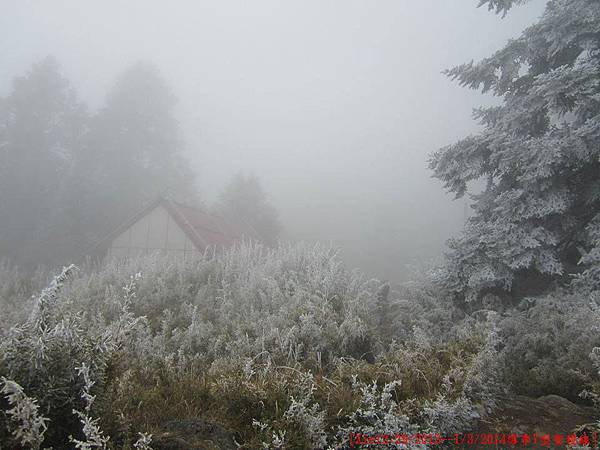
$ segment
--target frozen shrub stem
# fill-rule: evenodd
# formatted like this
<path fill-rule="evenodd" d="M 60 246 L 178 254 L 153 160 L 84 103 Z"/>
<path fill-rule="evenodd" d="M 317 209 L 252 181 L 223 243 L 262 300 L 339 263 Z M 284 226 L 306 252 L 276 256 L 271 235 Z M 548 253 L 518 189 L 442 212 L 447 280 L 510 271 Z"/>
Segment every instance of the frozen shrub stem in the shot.
<path fill-rule="evenodd" d="M 11 408 L 6 411 L 14 425 L 12 433 L 18 442 L 25 447 L 36 450 L 39 449 L 44 440 L 44 435 L 47 429 L 47 424 L 50 419 L 45 418 L 39 414 L 39 407 L 36 400 L 29 397 L 24 393 L 22 387 L 17 383 L 0 376 L 0 393 L 5 396 Z"/>
<path fill-rule="evenodd" d="M 79 419 L 81 423 L 83 433 L 85 437 L 85 441 L 78 440 L 70 436 L 70 442 L 74 444 L 77 449 L 86 450 L 101 449 L 105 449 L 109 438 L 104 436 L 98 425 L 98 419 L 92 419 L 91 415 L 91 408 L 96 396 L 91 394 L 91 390 L 95 383 L 90 377 L 89 367 L 83 363 L 77 369 L 78 375 L 83 378 L 84 384 L 81 395 L 85 405 L 84 411 L 74 410 L 72 411 Z"/>

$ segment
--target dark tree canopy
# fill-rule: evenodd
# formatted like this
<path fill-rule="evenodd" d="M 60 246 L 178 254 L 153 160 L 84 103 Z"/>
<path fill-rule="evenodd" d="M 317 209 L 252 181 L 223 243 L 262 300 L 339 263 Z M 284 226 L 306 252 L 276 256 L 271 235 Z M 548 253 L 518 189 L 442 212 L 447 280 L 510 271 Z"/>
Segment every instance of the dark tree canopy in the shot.
<path fill-rule="evenodd" d="M 487 185 L 482 192 L 472 196 L 474 213 L 459 238 L 451 240 L 448 261 L 443 277 L 444 285 L 458 296 L 470 300 L 487 291 L 511 291 L 518 294 L 570 283 L 575 278 L 592 287 L 600 287 L 600 5 L 597 0 L 551 0 L 540 20 L 493 55 L 477 63 L 470 62 L 447 71 L 447 75 L 466 87 L 492 93 L 503 100 L 500 106 L 475 110 L 475 116 L 485 128 L 480 134 L 470 136 L 433 154 L 430 163 L 436 177 L 443 181 L 446 188 L 458 197 L 465 195 L 469 181 L 484 179 Z M 523 2 L 508 0 L 485 0 L 480 3 L 503 15 L 514 4 Z"/>
<path fill-rule="evenodd" d="M 92 171 L 89 177 L 99 185 L 91 194 L 98 205 L 99 214 L 95 216 L 93 222 L 100 231 L 108 229 L 160 194 L 168 193 L 181 200 L 188 201 L 195 195 L 192 173 L 183 155 L 183 144 L 179 135 L 178 124 L 174 116 L 175 98 L 153 65 L 141 62 L 133 65 L 123 72 L 108 95 L 106 106 L 92 119 L 87 160 L 83 168 Z M 107 217 L 105 211 L 112 211 Z"/>
<path fill-rule="evenodd" d="M 49 57 L 34 65 L 28 74 L 15 80 L 12 93 L 0 102 L 0 255 L 28 262 L 35 259 L 39 262 L 47 262 L 53 254 L 65 254 L 69 230 L 62 227 L 65 212 L 61 200 L 67 189 L 86 129 L 87 115 L 85 108 L 78 100 L 68 81 L 59 73 L 56 61 Z"/>
<path fill-rule="evenodd" d="M 95 115 L 89 115 L 67 80 L 59 72 L 58 64 L 50 57 L 33 66 L 28 74 L 15 80 L 13 91 L 8 97 L 0 99 L 0 258 L 7 258 L 26 265 L 63 264 L 82 257 L 99 240 L 143 205 L 160 194 L 168 194 L 184 201 L 196 201 L 192 173 L 185 160 L 177 122 L 174 117 L 175 98 L 152 65 L 139 62 L 123 72 L 108 95 L 106 105 Z"/>

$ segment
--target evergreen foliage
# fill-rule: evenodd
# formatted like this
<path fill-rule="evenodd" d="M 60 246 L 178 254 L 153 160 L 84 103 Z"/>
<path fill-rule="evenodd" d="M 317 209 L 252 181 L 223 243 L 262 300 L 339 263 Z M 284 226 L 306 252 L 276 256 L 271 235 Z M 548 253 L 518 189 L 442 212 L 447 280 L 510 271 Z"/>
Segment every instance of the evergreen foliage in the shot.
<path fill-rule="evenodd" d="M 540 20 L 493 55 L 477 63 L 469 62 L 445 72 L 465 87 L 489 92 L 502 99 L 502 105 L 475 110 L 475 116 L 483 126 L 483 131 L 442 149 L 432 155 L 430 165 L 436 177 L 443 181 L 446 188 L 458 197 L 465 195 L 470 182 L 482 179 L 487 183 L 482 192 L 472 195 L 474 213 L 469 219 L 461 236 L 449 242 L 448 264 L 442 278 L 443 284 L 460 299 L 472 300 L 489 291 L 509 291 L 517 296 L 541 292 L 554 285 L 570 284 L 574 276 L 592 288 L 599 288 L 600 154 L 600 3 L 595 0 L 551 0 Z M 482 0 L 490 9 L 503 13 L 519 1 Z"/>

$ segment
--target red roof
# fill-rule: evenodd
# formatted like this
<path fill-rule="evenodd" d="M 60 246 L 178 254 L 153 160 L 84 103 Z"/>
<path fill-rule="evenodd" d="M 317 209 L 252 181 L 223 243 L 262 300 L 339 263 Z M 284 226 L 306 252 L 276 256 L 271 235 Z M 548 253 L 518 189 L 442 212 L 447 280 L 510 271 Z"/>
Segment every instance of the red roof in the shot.
<path fill-rule="evenodd" d="M 199 209 L 187 206 L 171 200 L 162 199 L 161 203 L 187 235 L 194 244 L 200 251 L 210 246 L 223 247 L 230 247 L 236 242 L 245 238 L 255 237 L 255 233 L 251 232 L 249 228 L 234 224 L 217 215 L 211 214 Z"/>
<path fill-rule="evenodd" d="M 228 247 L 245 238 L 258 239 L 258 235 L 251 226 L 233 223 L 217 215 L 164 198 L 158 198 L 116 229 L 94 246 L 90 253 L 107 247 L 112 240 L 161 204 L 190 239 L 194 245 L 200 252 L 209 247 Z"/>

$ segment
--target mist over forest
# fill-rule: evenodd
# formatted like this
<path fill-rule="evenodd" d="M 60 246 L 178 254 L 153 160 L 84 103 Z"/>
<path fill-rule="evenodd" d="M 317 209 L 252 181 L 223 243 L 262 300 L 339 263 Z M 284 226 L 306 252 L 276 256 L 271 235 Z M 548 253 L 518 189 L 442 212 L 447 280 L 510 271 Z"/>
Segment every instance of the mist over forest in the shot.
<path fill-rule="evenodd" d="M 356 0 L 340 6 L 313 1 L 283 5 L 278 2 L 190 2 L 175 6 L 159 2 L 106 2 L 83 5 L 67 1 L 47 3 L 14 1 L 2 8 L 0 50 L 0 96 L 9 96 L 15 77 L 25 76 L 34 65 L 50 55 L 57 63 L 56 71 L 68 82 L 90 116 L 104 111 L 120 76 L 139 61 L 152 66 L 172 95 L 172 131 L 180 142 L 166 151 L 181 151 L 199 198 L 208 206 L 215 202 L 227 183 L 238 173 L 256 176 L 279 215 L 285 239 L 330 243 L 339 250 L 349 265 L 394 282 L 404 280 L 411 269 L 407 265 L 420 267 L 441 256 L 445 241 L 460 230 L 468 210 L 465 200 L 453 201 L 453 195 L 446 195 L 427 167 L 428 154 L 478 129 L 470 110 L 493 100 L 465 91 L 442 75 L 442 71 L 464 61 L 482 58 L 519 33 L 543 12 L 543 2 L 534 0 L 501 20 L 469 2 L 454 4 L 438 1 L 365 3 Z M 92 231 L 101 236 L 111 231 L 111 223 Z M 143 197 L 133 209 L 152 199 Z M 123 222 L 128 214 L 114 212 Z"/>
<path fill-rule="evenodd" d="M 0 5 L 0 450 L 198 450 L 271 449 L 600 448 L 600 0 L 367 0 L 147 1 L 3 0 Z"/>

